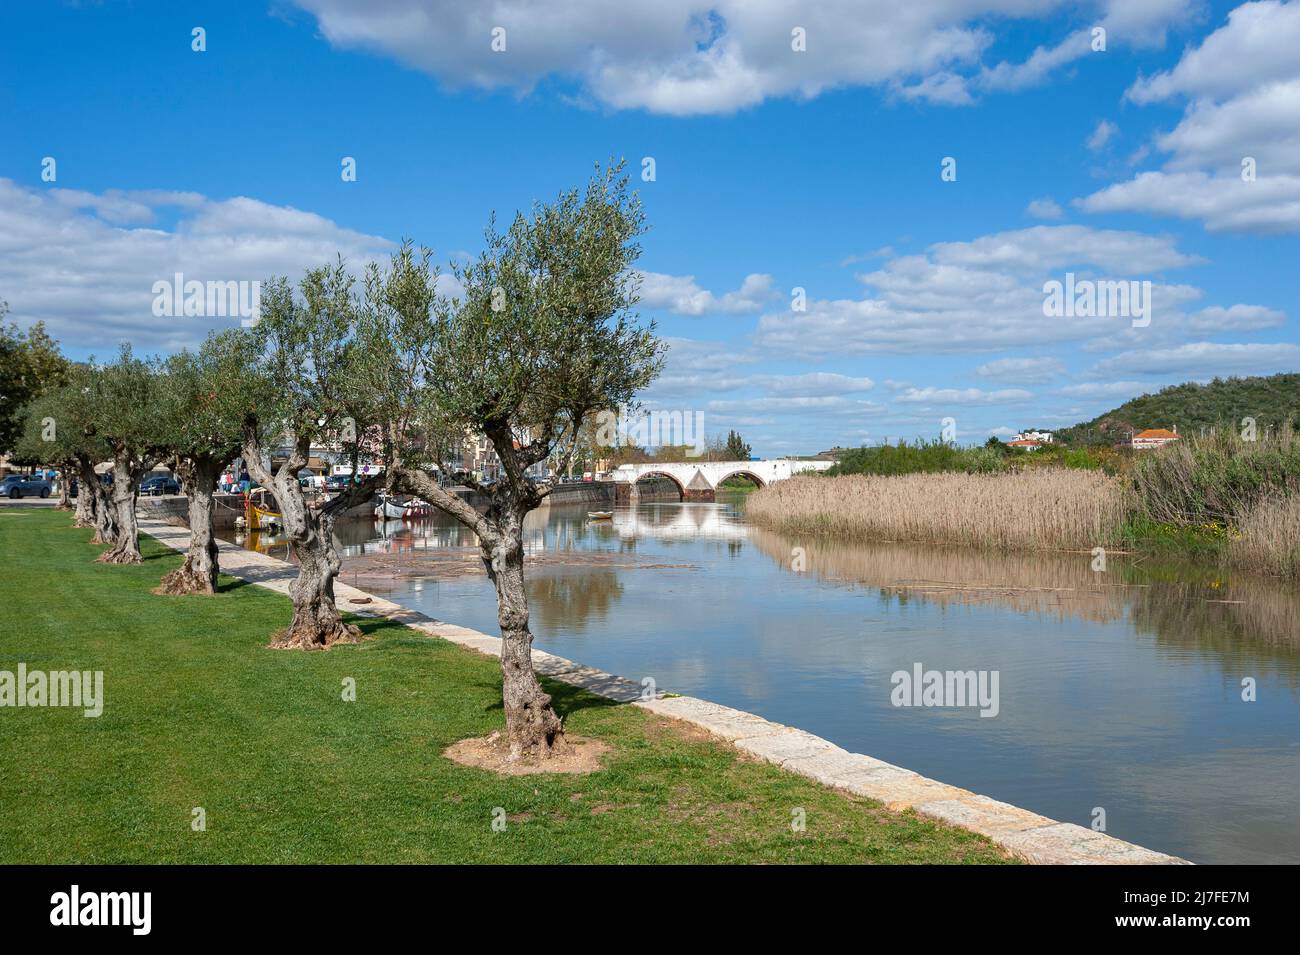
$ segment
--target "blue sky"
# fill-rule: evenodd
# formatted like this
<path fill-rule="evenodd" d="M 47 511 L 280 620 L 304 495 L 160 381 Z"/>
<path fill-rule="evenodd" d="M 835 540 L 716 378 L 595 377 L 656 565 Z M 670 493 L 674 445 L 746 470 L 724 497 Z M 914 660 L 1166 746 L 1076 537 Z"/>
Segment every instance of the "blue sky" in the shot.
<path fill-rule="evenodd" d="M 650 406 L 703 412 L 708 432 L 742 431 L 760 455 L 778 455 L 937 433 L 951 416 L 964 443 L 1028 426 L 1062 427 L 1171 382 L 1300 370 L 1295 330 L 1300 240 L 1300 3 L 1073 2 L 921 0 L 911 3 L 656 2 L 477 5 L 404 0 L 187 3 L 10 3 L 0 18 L 0 295 L 20 325 L 43 319 L 74 357 L 107 353 L 123 339 L 146 353 L 192 345 L 231 319 L 154 317 L 152 283 L 180 271 L 197 280 L 255 280 L 322 261 L 339 250 L 358 266 L 407 236 L 447 257 L 477 250 L 485 221 L 581 182 L 599 160 L 654 157 L 656 181 L 638 183 L 652 228 L 644 243 L 643 311 L 672 343 L 665 376 L 645 397 Z M 1127 317 L 1057 318 L 1042 315 L 1042 283 L 1070 272 L 1093 279 L 1153 282 L 1151 325 L 1134 328 Z M 341 180 L 343 156 L 356 157 L 357 181 Z M 1106 50 L 1091 50 L 1093 26 L 1106 27 Z M 943 158 L 956 158 L 956 182 L 940 179 Z M 505 28 L 506 51 L 490 50 L 494 26 Z M 206 51 L 191 50 L 193 27 L 206 30 Z M 1257 160 L 1254 182 L 1241 181 L 1245 156 Z M 794 28 L 806 31 L 806 52 L 790 49 Z M 806 290 L 806 311 L 791 309 L 793 288 Z M 56 181 L 42 180 L 44 158 L 56 159 Z"/>

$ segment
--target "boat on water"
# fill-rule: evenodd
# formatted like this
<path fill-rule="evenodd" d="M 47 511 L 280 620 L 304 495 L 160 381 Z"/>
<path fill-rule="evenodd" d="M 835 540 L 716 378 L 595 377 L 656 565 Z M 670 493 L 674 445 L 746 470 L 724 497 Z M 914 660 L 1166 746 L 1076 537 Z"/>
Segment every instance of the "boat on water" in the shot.
<path fill-rule="evenodd" d="M 400 519 L 406 515 L 406 505 L 392 501 L 392 499 L 382 498 L 375 508 L 374 512 L 376 517 L 382 519 Z"/>
<path fill-rule="evenodd" d="M 604 520 L 611 520 L 613 516 L 613 511 L 589 511 L 587 514 L 589 520 L 595 521 Z"/>
<path fill-rule="evenodd" d="M 376 519 L 384 520 L 391 519 L 408 519 L 422 516 L 428 514 L 432 509 L 431 505 L 418 498 L 413 498 L 404 502 L 397 501 L 392 498 L 381 495 L 374 511 Z"/>
<path fill-rule="evenodd" d="M 249 493 L 246 499 L 244 525 L 250 532 L 263 531 L 270 533 L 276 533 L 283 529 L 284 525 L 282 514 L 267 507 L 268 502 L 273 505 L 274 501 L 265 488 L 257 488 Z"/>

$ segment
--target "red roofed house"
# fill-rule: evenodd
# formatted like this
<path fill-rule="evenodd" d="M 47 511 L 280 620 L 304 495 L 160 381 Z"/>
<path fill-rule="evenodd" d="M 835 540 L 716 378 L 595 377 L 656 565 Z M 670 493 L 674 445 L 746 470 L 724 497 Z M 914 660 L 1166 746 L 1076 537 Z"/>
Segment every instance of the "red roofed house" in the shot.
<path fill-rule="evenodd" d="M 1158 429 L 1147 429 L 1133 435 L 1130 446 L 1134 449 L 1151 449 L 1163 446 L 1179 439 L 1175 425 L 1174 430 Z"/>
<path fill-rule="evenodd" d="M 1006 442 L 1009 447 L 1022 448 L 1028 450 L 1034 450 L 1042 446 L 1042 442 L 1034 439 L 1022 438 L 1019 438 Z"/>

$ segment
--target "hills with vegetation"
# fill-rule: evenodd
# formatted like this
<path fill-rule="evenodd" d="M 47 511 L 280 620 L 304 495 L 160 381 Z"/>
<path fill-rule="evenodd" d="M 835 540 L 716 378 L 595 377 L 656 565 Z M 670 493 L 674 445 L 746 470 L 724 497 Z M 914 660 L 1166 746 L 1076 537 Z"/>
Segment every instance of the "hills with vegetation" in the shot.
<path fill-rule="evenodd" d="M 1215 429 L 1241 430 L 1243 418 L 1253 418 L 1260 435 L 1285 424 L 1300 425 L 1300 374 L 1286 373 L 1269 376 L 1217 378 L 1206 384 L 1192 382 L 1166 387 L 1155 393 L 1137 397 L 1094 419 L 1059 431 L 1057 440 L 1072 445 L 1110 445 L 1127 440 L 1132 432 L 1150 428 L 1177 428 L 1181 435 L 1195 435 Z"/>

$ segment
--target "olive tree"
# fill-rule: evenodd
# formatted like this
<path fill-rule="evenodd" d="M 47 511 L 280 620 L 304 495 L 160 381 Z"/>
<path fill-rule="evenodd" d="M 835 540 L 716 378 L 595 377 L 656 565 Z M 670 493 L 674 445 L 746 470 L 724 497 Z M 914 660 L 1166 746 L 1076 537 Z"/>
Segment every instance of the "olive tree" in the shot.
<path fill-rule="evenodd" d="M 99 484 L 95 477 L 95 464 L 108 456 L 108 446 L 87 435 L 85 431 L 88 407 L 79 388 L 69 383 L 47 392 L 27 406 L 21 434 L 15 447 L 13 460 L 22 463 L 56 465 L 62 474 L 60 507 L 69 508 L 70 483 L 75 474 L 84 486 L 88 474 L 92 484 Z M 96 488 L 87 486 L 79 492 L 75 508 L 75 525 L 85 527 L 96 526 Z"/>
<path fill-rule="evenodd" d="M 166 360 L 160 380 L 158 403 L 159 443 L 174 460 L 174 466 L 188 500 L 189 545 L 182 566 L 164 577 L 156 593 L 177 595 L 215 593 L 219 571 L 219 552 L 213 528 L 214 498 L 219 477 L 226 465 L 241 451 L 245 403 L 232 389 L 243 373 L 238 331 L 209 336 L 197 353 L 184 350 Z"/>
<path fill-rule="evenodd" d="M 352 289 L 354 281 L 341 262 L 307 271 L 296 292 L 285 278 L 275 278 L 263 285 L 259 323 L 241 334 L 240 363 L 246 370 L 238 388 L 242 399 L 242 456 L 251 476 L 274 495 L 299 571 L 290 589 L 294 615 L 288 628 L 275 635 L 271 645 L 280 648 L 317 649 L 360 639 L 359 629 L 344 622 L 334 599 L 334 581 L 342 565 L 331 538 L 336 515 L 371 498 L 384 478 L 376 475 L 354 484 L 320 508 L 309 507 L 297 476 L 309 461 L 313 444 L 334 444 L 356 464 L 366 456 L 356 434 L 364 425 L 365 412 L 352 369 L 356 351 L 353 337 L 356 307 Z M 273 467 L 272 451 L 283 453 L 279 465 Z"/>
<path fill-rule="evenodd" d="M 139 548 L 136 506 L 140 483 L 165 454 L 160 445 L 157 409 L 158 375 L 156 362 L 135 358 L 129 345 L 123 345 L 116 360 L 106 365 L 93 365 L 88 384 L 91 417 L 90 432 L 107 444 L 112 464 L 111 506 L 116 532 L 109 548 L 98 558 L 100 562 L 114 564 L 139 563 L 142 559 Z"/>
<path fill-rule="evenodd" d="M 32 415 L 39 420 L 41 441 L 45 438 L 44 422 L 47 416 L 53 419 L 57 446 L 64 446 L 79 480 L 80 487 L 75 514 L 75 526 L 96 528 L 91 544 L 111 544 L 116 541 L 118 526 L 109 488 L 99 480 L 96 465 L 111 458 L 113 452 L 99 430 L 98 415 L 93 384 L 96 372 L 91 364 L 76 364 L 69 369 L 67 384 L 47 396 L 46 414 Z M 35 429 L 39 421 L 33 419 L 29 426 Z"/>
<path fill-rule="evenodd" d="M 452 267 L 461 292 L 454 302 L 441 298 L 427 257 L 404 247 L 383 276 L 374 269 L 368 279 L 362 322 L 371 369 L 368 387 L 388 394 L 386 448 L 393 487 L 429 501 L 475 532 L 483 565 L 496 590 L 502 645 L 503 702 L 511 757 L 547 757 L 563 740 L 563 726 L 532 668 L 528 602 L 524 584 L 523 522 L 551 491 L 548 482 L 535 480 L 529 469 L 576 441 L 589 416 L 603 409 L 632 405 L 637 392 L 655 379 L 663 360 L 653 323 L 641 325 L 633 311 L 637 298 L 634 265 L 645 220 L 620 164 L 595 175 L 584 190 L 572 190 L 515 218 L 503 233 L 489 224 L 484 251 L 468 265 Z M 468 435 L 486 435 L 501 463 L 501 479 L 489 486 L 461 477 L 488 502 L 481 512 L 444 485 L 448 452 Z M 410 409 L 417 419 L 393 422 L 393 409 Z"/>

